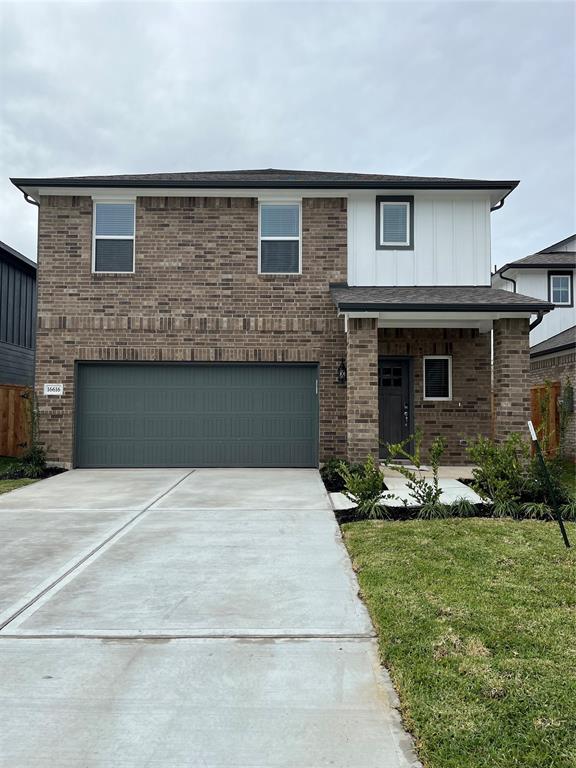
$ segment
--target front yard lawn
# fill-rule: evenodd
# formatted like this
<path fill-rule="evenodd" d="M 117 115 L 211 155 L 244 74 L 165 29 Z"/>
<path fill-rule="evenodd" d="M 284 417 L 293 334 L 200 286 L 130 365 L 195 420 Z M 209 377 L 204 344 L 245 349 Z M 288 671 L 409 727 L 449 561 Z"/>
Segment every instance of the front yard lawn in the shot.
<path fill-rule="evenodd" d="M 378 633 L 382 659 L 389 670 L 400 697 L 404 722 L 416 739 L 419 755 L 426 768 L 574 768 L 576 764 L 576 524 L 566 524 L 573 549 L 564 548 L 557 524 L 499 519 L 449 519 L 428 521 L 384 522 L 364 521 L 343 526 L 344 539 L 357 570 L 361 590 Z"/>
<path fill-rule="evenodd" d="M 2 494 L 30 484 L 37 481 L 35 479 L 25 478 L 17 479 L 4 480 L 0 479 L 0 494 Z M 11 466 L 19 464 L 18 458 L 0 456 L 0 472 L 10 468 Z"/>

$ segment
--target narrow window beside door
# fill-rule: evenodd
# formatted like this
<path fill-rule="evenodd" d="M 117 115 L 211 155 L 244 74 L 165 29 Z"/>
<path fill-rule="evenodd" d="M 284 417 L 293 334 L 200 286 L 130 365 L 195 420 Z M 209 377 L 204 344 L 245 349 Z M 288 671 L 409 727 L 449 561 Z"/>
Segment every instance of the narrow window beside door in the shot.
<path fill-rule="evenodd" d="M 424 400 L 451 400 L 452 396 L 452 361 L 450 356 L 432 356 L 424 358 Z"/>
<path fill-rule="evenodd" d="M 260 205 L 260 259 L 259 272 L 266 274 L 298 274 L 301 270 L 300 218 L 300 205 L 296 203 L 286 204 L 265 203 Z"/>
<path fill-rule="evenodd" d="M 130 273 L 134 271 L 135 202 L 115 202 L 111 203 L 95 202 L 94 207 L 93 271 L 108 273 Z"/>

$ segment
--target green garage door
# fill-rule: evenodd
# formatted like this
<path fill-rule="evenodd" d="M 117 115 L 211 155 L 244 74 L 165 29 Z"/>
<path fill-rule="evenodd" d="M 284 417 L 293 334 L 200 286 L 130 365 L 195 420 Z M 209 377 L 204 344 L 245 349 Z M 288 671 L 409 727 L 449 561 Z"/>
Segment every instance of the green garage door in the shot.
<path fill-rule="evenodd" d="M 308 365 L 196 364 L 144 364 L 84 363 L 77 366 L 76 463 L 77 467 L 315 467 L 318 463 L 318 399 L 316 391 L 317 367 Z"/>

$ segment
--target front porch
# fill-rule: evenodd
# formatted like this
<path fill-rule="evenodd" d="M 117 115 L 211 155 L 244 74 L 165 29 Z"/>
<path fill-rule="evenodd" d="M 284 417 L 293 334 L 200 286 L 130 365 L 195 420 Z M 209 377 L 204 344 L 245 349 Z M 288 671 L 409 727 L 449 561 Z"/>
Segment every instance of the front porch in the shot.
<path fill-rule="evenodd" d="M 532 315 L 540 316 L 551 307 L 545 302 L 486 287 L 416 287 L 406 288 L 333 286 L 332 293 L 340 314 L 345 316 L 347 339 L 347 425 L 348 457 L 350 461 L 363 461 L 368 454 L 383 456 L 386 444 L 407 439 L 419 429 L 423 435 L 422 448 L 424 457 L 433 439 L 440 434 L 447 441 L 443 463 L 458 465 L 467 464 L 466 446 L 479 435 L 494 436 L 497 440 L 512 432 L 525 432 L 529 413 L 529 332 Z"/>

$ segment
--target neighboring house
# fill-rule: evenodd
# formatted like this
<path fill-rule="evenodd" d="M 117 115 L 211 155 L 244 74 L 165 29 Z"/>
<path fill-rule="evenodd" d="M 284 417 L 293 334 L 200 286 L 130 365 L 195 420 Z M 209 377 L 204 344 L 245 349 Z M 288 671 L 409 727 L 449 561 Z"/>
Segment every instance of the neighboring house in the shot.
<path fill-rule="evenodd" d="M 25 385 L 34 385 L 34 361 L 36 314 L 36 264 L 0 240 L 0 384 Z"/>
<path fill-rule="evenodd" d="M 505 265 L 496 271 L 492 277 L 492 286 L 550 301 L 554 306 L 554 311 L 546 315 L 541 322 L 530 334 L 531 345 L 535 345 L 576 325 L 576 317 L 574 305 L 574 274 L 576 270 L 576 235 L 571 236 L 540 251 Z"/>
<path fill-rule="evenodd" d="M 530 352 L 531 361 L 529 381 L 532 387 L 540 386 L 547 382 L 560 384 L 560 399 L 566 396 L 566 382 L 570 380 L 572 388 L 576 387 L 576 312 L 574 306 L 574 277 L 576 269 L 576 235 L 573 235 L 536 253 L 505 265 L 495 272 L 491 281 L 494 287 L 546 299 L 554 305 L 554 311 L 546 315 L 530 334 L 531 347 Z M 568 455 L 574 456 L 576 452 L 576 418 L 572 415 L 569 419 L 563 447 Z"/>
<path fill-rule="evenodd" d="M 37 374 L 41 434 L 50 460 L 69 466 L 97 467 L 150 466 L 314 466 L 335 455 L 357 460 L 383 451 L 383 442 L 403 439 L 421 427 L 426 445 L 438 434 L 447 439 L 446 462 L 466 462 L 465 445 L 478 434 L 491 434 L 491 330 L 494 338 L 495 436 L 525 430 L 528 416 L 529 322 L 552 307 L 549 302 L 490 288 L 490 214 L 518 184 L 514 182 L 271 170 L 12 180 L 28 199 L 39 203 L 39 316 Z"/>

